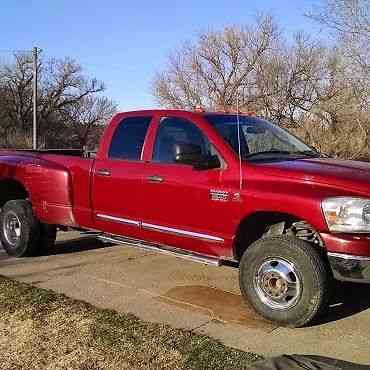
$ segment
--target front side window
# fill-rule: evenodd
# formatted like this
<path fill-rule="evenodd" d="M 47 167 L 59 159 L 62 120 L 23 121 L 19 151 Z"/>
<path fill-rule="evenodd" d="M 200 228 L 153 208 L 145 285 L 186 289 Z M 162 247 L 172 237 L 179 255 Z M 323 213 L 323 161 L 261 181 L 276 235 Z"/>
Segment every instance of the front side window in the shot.
<path fill-rule="evenodd" d="M 237 155 L 239 151 L 239 137 L 240 139 L 240 150 L 242 159 L 261 159 L 265 160 L 290 156 L 319 156 L 320 154 L 297 138 L 275 124 L 259 118 L 240 115 L 238 118 L 236 115 L 214 114 L 204 116 L 218 132 L 225 141 L 229 144 Z M 238 136 L 238 122 L 239 120 L 240 132 Z"/>
<path fill-rule="evenodd" d="M 151 119 L 151 117 L 130 117 L 123 119 L 117 127 L 113 136 L 109 152 L 109 158 L 113 159 L 136 160 L 140 161 L 144 142 Z"/>
<path fill-rule="evenodd" d="M 167 163 L 177 163 L 176 158 L 176 145 L 184 145 L 199 151 L 199 155 L 205 156 L 210 155 L 210 143 L 197 126 L 191 122 L 180 118 L 163 118 L 159 126 L 153 152 L 153 160 L 158 162 Z"/>

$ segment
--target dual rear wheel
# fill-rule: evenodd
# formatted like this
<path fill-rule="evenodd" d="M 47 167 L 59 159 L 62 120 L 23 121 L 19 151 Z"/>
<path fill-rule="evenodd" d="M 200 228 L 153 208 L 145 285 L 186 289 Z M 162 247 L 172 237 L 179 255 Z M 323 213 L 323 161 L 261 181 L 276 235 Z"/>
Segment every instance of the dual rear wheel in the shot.
<path fill-rule="evenodd" d="M 48 247 L 52 246 L 55 242 L 57 229 L 55 225 L 42 224 L 34 215 L 31 204 L 28 200 L 11 200 L 5 204 L 0 213 L 0 236 L 1 244 L 9 256 L 20 257 L 40 255 L 46 251 Z"/>

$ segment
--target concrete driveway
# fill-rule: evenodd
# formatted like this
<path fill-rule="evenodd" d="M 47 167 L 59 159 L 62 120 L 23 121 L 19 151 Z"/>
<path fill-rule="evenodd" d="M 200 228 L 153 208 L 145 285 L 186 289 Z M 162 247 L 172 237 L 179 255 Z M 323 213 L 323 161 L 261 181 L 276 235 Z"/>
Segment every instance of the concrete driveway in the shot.
<path fill-rule="evenodd" d="M 295 353 L 321 355 L 370 365 L 370 286 L 344 284 L 336 286 L 336 299 L 331 308 L 329 315 L 322 324 L 308 328 L 296 329 L 281 328 L 258 317 L 241 299 L 238 287 L 238 270 L 228 267 L 219 268 L 200 264 L 173 257 L 122 246 L 107 246 L 89 236 L 82 236 L 77 233 L 60 233 L 56 247 L 46 256 L 34 258 L 15 259 L 7 257 L 4 251 L 0 250 L 0 274 L 44 288 L 49 288 L 75 298 L 87 301 L 97 306 L 135 314 L 144 320 L 167 323 L 173 326 L 190 329 L 219 339 L 227 345 L 244 350 L 256 352 L 266 356 Z"/>

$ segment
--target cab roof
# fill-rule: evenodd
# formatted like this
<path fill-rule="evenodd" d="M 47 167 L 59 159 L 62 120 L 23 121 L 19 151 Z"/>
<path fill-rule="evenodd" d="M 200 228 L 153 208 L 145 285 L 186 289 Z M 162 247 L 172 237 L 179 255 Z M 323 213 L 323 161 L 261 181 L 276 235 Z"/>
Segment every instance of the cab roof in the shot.
<path fill-rule="evenodd" d="M 127 111 L 116 113 L 121 115 L 126 114 L 159 114 L 163 115 L 174 114 L 179 114 L 183 113 L 201 115 L 201 116 L 208 115 L 236 115 L 237 111 L 224 111 L 220 110 L 214 111 L 201 110 L 195 109 L 196 110 L 178 109 L 163 109 L 157 108 L 159 109 L 151 109 L 139 110 Z M 246 116 L 256 116 L 256 112 L 249 112 L 239 111 L 239 115 Z"/>

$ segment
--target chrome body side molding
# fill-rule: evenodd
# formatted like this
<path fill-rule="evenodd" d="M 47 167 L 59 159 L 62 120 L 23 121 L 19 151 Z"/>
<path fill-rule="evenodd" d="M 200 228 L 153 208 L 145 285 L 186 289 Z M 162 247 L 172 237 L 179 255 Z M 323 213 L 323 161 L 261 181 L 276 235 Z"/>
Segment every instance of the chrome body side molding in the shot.
<path fill-rule="evenodd" d="M 342 281 L 348 281 L 362 283 L 370 283 L 370 257 L 350 255 L 346 254 L 339 253 L 335 253 L 327 252 L 328 259 L 332 269 L 335 278 Z"/>
<path fill-rule="evenodd" d="M 96 217 L 102 220 L 112 221 L 115 222 L 122 223 L 138 227 L 140 227 L 140 222 L 138 221 L 133 220 L 124 218 L 117 217 L 104 214 L 97 214 Z"/>
<path fill-rule="evenodd" d="M 217 266 L 221 266 L 222 262 L 220 258 L 205 255 L 165 245 L 146 242 L 138 239 L 129 238 L 110 234 L 102 234 L 98 236 L 98 239 L 104 242 L 119 244 L 123 244 L 129 246 L 138 248 L 149 251 L 153 251 L 182 258 L 188 260 L 205 264 Z"/>
<path fill-rule="evenodd" d="M 224 239 L 219 237 L 202 233 L 194 232 L 189 231 L 181 229 L 168 227 L 149 223 L 142 222 L 135 220 L 113 216 L 99 213 L 95 216 L 101 220 L 110 221 L 130 225 L 137 227 L 141 227 L 144 229 L 173 234 L 181 236 L 189 237 L 217 243 L 224 243 Z"/>
<path fill-rule="evenodd" d="M 142 222 L 142 227 L 145 229 L 163 232 L 173 234 L 200 239 L 215 242 L 222 243 L 225 241 L 222 238 L 206 234 L 194 232 L 192 232 L 180 229 L 161 226 L 149 223 Z"/>

